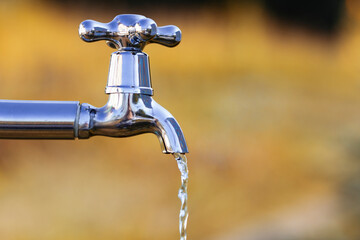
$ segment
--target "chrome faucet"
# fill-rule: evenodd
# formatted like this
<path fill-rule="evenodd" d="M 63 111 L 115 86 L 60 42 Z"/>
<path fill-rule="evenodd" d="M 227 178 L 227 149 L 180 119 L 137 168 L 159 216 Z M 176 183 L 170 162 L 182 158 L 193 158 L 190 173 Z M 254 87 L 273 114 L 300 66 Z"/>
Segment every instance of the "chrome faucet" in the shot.
<path fill-rule="evenodd" d="M 97 108 L 85 103 L 62 101 L 28 101 L 0 100 L 0 138 L 5 139 L 86 139 L 96 135 L 112 137 L 127 137 L 145 133 L 153 133 L 158 136 L 164 153 L 187 153 L 188 149 L 180 126 L 171 114 L 153 100 L 148 59 L 148 55 L 142 52 L 145 46 L 150 43 L 158 43 L 165 46 L 173 47 L 179 44 L 181 40 L 181 30 L 175 26 L 158 27 L 152 19 L 139 15 L 126 14 L 116 16 L 110 23 L 101 23 L 91 20 L 87 20 L 81 23 L 79 29 L 79 35 L 82 40 L 89 42 L 105 40 L 108 46 L 117 49 L 111 56 L 107 85 L 105 91 L 109 96 L 108 102 L 103 107 Z"/>

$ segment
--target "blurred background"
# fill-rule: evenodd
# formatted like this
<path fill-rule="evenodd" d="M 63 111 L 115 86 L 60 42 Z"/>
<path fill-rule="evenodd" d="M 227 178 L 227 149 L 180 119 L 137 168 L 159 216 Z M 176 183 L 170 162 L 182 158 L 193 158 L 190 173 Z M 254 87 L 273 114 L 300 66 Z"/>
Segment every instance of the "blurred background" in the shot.
<path fill-rule="evenodd" d="M 291 0 L 226 1 L 184 0 L 171 1 L 89 0 L 78 1 L 62 0 L 1 0 L 0 5 L 0 99 L 32 100 L 77 100 L 97 106 L 103 106 L 107 100 L 104 90 L 106 83 L 111 49 L 102 42 L 87 44 L 80 40 L 77 33 L 79 23 L 87 18 L 109 23 L 117 14 L 133 13 L 142 14 L 155 20 L 159 26 L 171 24 L 179 26 L 183 34 L 182 44 L 173 49 L 154 44 L 144 48 L 151 58 L 151 69 L 155 100 L 171 112 L 182 126 L 189 148 L 188 160 L 190 169 L 188 240 L 360 240 L 360 2 L 356 0 Z M 0 140 L 0 240 L 53 240 L 178 239 L 178 213 L 180 205 L 177 195 L 180 179 L 175 160 L 171 156 L 162 154 L 155 135 L 147 134 L 130 138 L 116 139 L 97 137 L 87 140 Z"/>

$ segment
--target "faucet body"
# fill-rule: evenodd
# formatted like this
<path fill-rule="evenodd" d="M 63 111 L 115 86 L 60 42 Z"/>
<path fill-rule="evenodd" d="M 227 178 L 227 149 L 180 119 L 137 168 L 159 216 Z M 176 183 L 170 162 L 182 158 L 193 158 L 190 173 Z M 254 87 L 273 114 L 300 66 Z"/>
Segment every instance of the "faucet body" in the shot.
<path fill-rule="evenodd" d="M 113 93 L 109 95 L 109 99 L 106 105 L 100 108 L 96 108 L 88 104 L 81 104 L 78 128 L 78 138 L 82 139 L 98 135 L 112 137 L 125 137 L 132 136 L 144 133 L 153 133 L 157 135 L 162 147 L 163 153 L 184 153 L 188 152 L 185 140 L 181 128 L 173 116 L 164 108 L 154 101 L 152 97 L 148 95 L 135 93 Z"/>
<path fill-rule="evenodd" d="M 111 55 L 107 85 L 105 91 L 109 96 L 108 102 L 102 107 L 98 108 L 86 103 L 73 102 L 41 101 L 26 101 L 0 100 L 0 139 L 87 139 L 94 136 L 121 137 L 127 137 L 145 133 L 154 133 L 158 137 L 164 153 L 187 153 L 188 151 L 183 133 L 175 118 L 152 98 L 153 92 L 151 84 L 148 56 L 141 50 L 149 43 L 157 43 L 170 47 L 176 46 L 181 41 L 181 32 L 176 26 L 157 27 L 153 20 L 137 15 L 119 15 L 112 22 L 105 24 L 87 20 L 80 24 L 79 31 L 80 37 L 87 42 L 102 40 L 107 40 L 109 46 L 119 49 Z"/>

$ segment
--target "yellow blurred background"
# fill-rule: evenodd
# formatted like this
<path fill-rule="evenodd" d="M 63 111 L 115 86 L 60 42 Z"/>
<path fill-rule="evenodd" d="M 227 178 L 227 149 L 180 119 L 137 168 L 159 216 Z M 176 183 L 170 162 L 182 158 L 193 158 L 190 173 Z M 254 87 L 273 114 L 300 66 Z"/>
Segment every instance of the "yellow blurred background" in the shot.
<path fill-rule="evenodd" d="M 355 240 L 360 238 L 360 5 L 354 0 L 346 2 L 340 28 L 330 35 L 282 21 L 272 16 L 260 2 L 229 2 L 219 10 L 215 7 L 182 7 L 171 10 L 158 7 L 137 12 L 155 20 L 159 26 L 173 24 L 182 29 L 183 39 L 180 45 L 172 49 L 153 44 L 144 49 L 150 56 L 152 80 L 156 100 L 173 114 L 183 129 L 189 148 L 188 160 L 190 174 L 188 240 Z M 176 195 L 181 179 L 173 157 L 161 153 L 158 141 L 154 135 L 148 134 L 129 138 L 117 139 L 97 137 L 87 140 L 0 140 L 0 240 L 47 240 L 178 239 L 178 212 L 181 204 Z M 96 106 L 103 106 L 107 100 L 104 90 L 106 83 L 111 49 L 102 42 L 87 44 L 79 39 L 77 29 L 80 22 L 86 19 L 108 22 L 114 17 L 134 9 L 115 4 L 109 7 L 83 6 L 84 2 L 64 5 L 54 2 L 30 0 L 0 1 L 0 99 L 43 100 L 76 100 Z"/>

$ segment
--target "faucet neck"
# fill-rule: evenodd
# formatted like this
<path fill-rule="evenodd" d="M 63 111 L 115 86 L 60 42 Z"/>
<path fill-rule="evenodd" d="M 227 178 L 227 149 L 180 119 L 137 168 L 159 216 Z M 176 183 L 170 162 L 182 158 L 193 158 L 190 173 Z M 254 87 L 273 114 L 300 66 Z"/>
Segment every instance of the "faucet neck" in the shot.
<path fill-rule="evenodd" d="M 138 51 L 118 51 L 111 54 L 110 66 L 109 71 L 108 80 L 105 92 L 108 94 L 117 93 L 139 93 L 147 95 L 153 95 L 153 91 L 151 87 L 151 82 L 149 64 L 148 55 L 142 52 Z"/>

